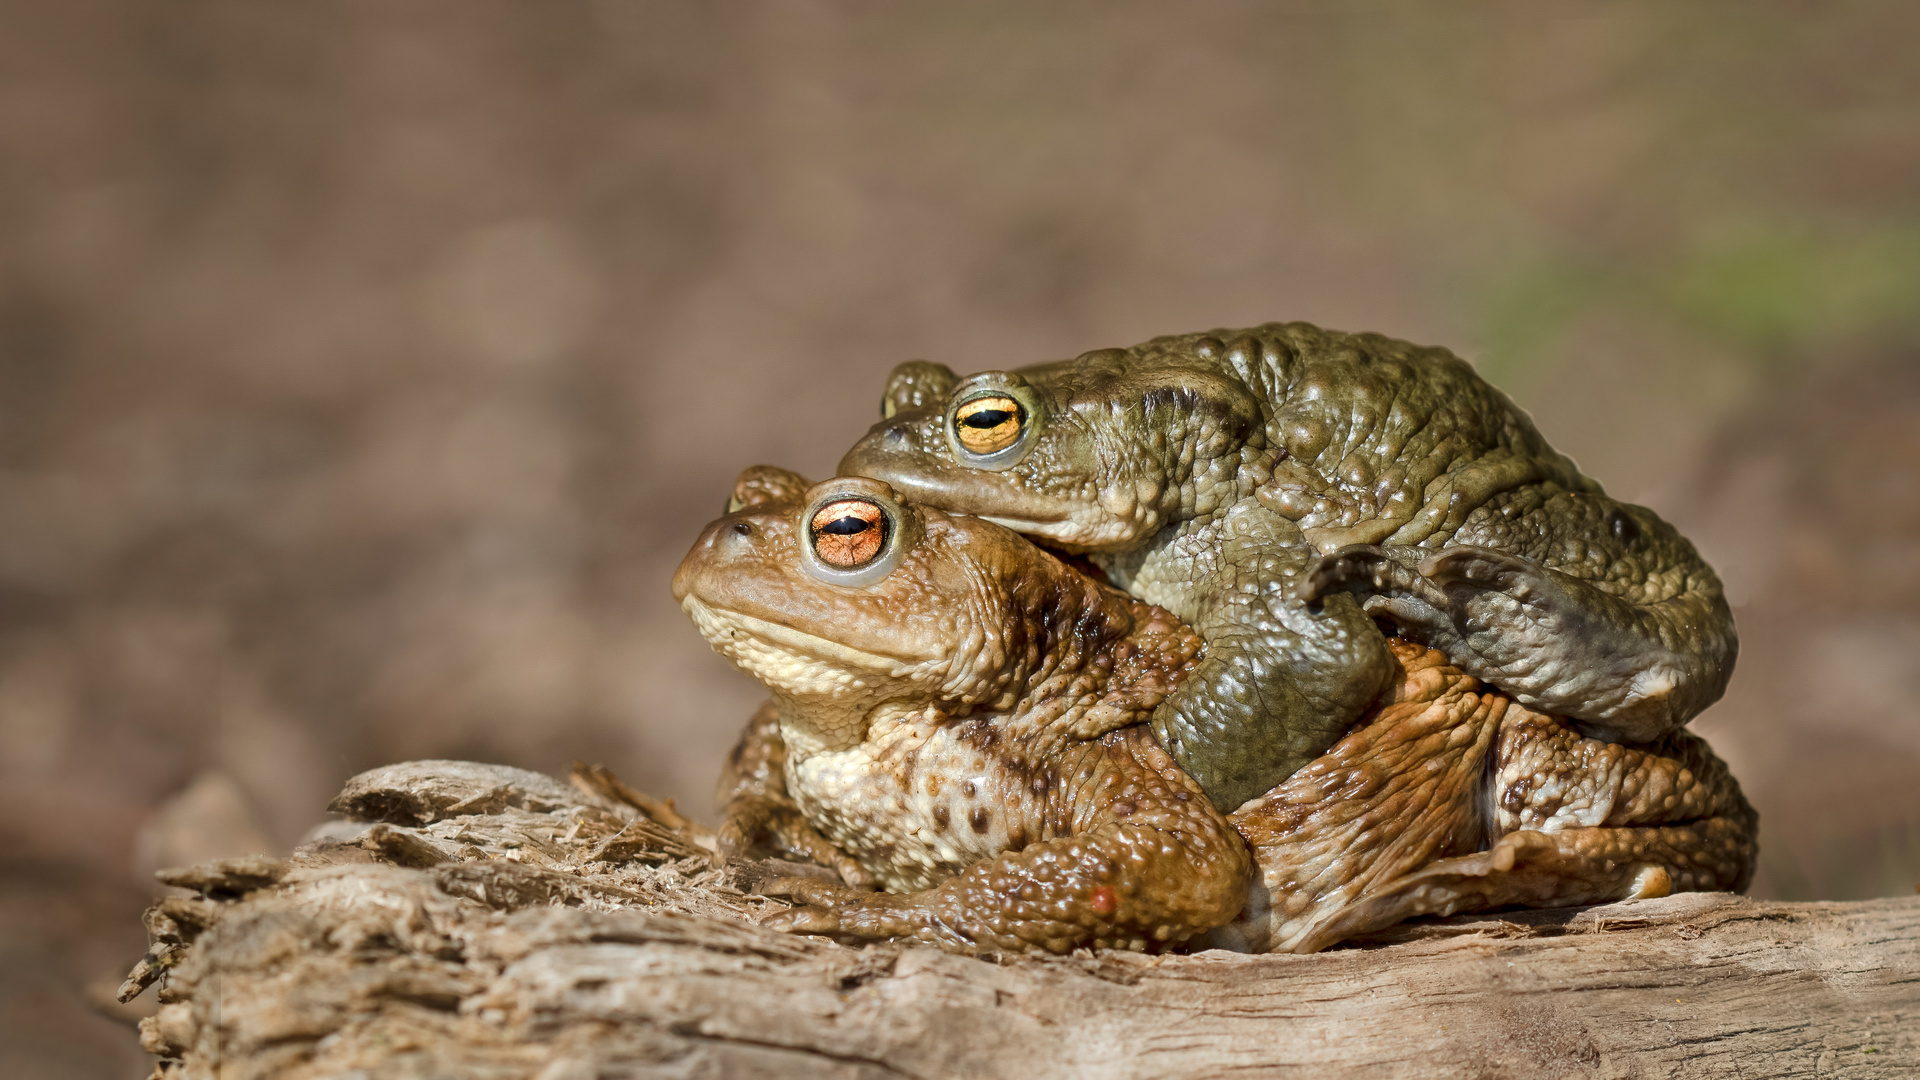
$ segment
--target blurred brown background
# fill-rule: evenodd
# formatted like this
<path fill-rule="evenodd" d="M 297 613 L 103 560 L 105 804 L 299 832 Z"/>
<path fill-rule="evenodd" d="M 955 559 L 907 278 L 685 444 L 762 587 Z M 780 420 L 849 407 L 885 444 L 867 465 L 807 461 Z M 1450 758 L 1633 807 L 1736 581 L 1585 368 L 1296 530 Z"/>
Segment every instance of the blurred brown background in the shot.
<path fill-rule="evenodd" d="M 1511 392 L 1591 475 L 1681 524 L 1724 572 L 1745 638 L 1733 692 L 1696 724 L 1734 765 L 1764 815 L 1761 895 L 1850 898 L 1910 892 L 1920 875 L 1920 9 L 1905 3 L 1483 4 L 1443 16 L 1413 4 L 205 3 L 0 3 L 0 1027 L 0 1076 L 136 1076 L 146 1067 L 123 1023 L 88 1004 L 137 957 L 152 867 L 297 840 L 345 776 L 392 759 L 454 755 L 553 770 L 580 756 L 704 813 L 720 756 L 759 694 L 703 645 L 667 595 L 669 573 L 743 465 L 773 461 L 822 477 L 875 417 L 880 380 L 896 361 L 928 356 L 964 370 L 1020 364 L 1172 332 L 1290 317 L 1452 346 Z"/>

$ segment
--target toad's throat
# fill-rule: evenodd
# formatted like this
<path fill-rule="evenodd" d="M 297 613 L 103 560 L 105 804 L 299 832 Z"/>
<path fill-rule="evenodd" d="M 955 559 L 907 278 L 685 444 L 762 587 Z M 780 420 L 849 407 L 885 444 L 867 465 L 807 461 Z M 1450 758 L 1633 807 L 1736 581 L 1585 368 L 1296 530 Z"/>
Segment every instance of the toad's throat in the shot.
<path fill-rule="evenodd" d="M 705 637 L 722 653 L 730 653 L 729 644 L 735 637 L 743 635 L 762 645 L 855 668 L 901 676 L 926 661 L 924 657 L 893 655 L 858 648 L 736 610 L 709 604 L 690 594 L 683 602 L 683 608 Z"/>

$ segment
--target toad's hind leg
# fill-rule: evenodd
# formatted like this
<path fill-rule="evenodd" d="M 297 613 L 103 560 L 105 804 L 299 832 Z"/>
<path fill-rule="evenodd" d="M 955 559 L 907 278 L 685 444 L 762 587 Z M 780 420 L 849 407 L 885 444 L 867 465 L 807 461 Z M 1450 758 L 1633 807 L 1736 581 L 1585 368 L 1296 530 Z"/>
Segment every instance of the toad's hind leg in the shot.
<path fill-rule="evenodd" d="M 1499 720 L 1510 704 L 1502 697 L 1480 693 L 1477 681 L 1446 664 L 1438 652 L 1398 641 L 1389 642 L 1400 672 L 1369 721 L 1282 784 L 1230 816 L 1255 853 L 1258 874 L 1241 914 L 1208 937 L 1207 946 L 1249 952 L 1298 951 L 1325 920 L 1384 885 L 1446 857 L 1483 847 L 1482 789 Z"/>
<path fill-rule="evenodd" d="M 1489 851 L 1446 859 L 1393 881 L 1344 909 L 1298 946 L 1298 951 L 1311 951 L 1421 915 L 1447 915 L 1512 907 L 1565 907 L 1662 896 L 1675 892 L 1734 890 L 1750 877 L 1754 851 L 1751 823 L 1737 818 L 1717 817 L 1682 825 L 1611 828 L 1577 828 L 1551 833 L 1529 830 L 1504 835 Z"/>
<path fill-rule="evenodd" d="M 1571 906 L 1695 891 L 1741 891 L 1750 880 L 1755 859 L 1757 816 L 1722 762 L 1699 737 L 1680 731 L 1643 746 L 1626 746 L 1583 737 L 1560 720 L 1512 706 L 1501 722 L 1491 780 L 1493 845 L 1487 851 L 1442 860 L 1371 889 L 1321 927 L 1300 947 L 1303 952 L 1420 915 L 1444 915 L 1516 906 Z"/>
<path fill-rule="evenodd" d="M 1734 665 L 1738 640 L 1720 582 L 1691 545 L 1652 511 L 1587 492 L 1529 490 L 1478 511 L 1443 549 L 1353 544 L 1317 561 L 1301 582 L 1302 599 L 1318 599 L 1342 591 L 1361 596 L 1370 614 L 1393 621 L 1408 635 L 1445 652 L 1451 661 L 1534 709 L 1574 717 L 1588 733 L 1607 739 L 1645 741 L 1680 727 L 1721 696 Z"/>

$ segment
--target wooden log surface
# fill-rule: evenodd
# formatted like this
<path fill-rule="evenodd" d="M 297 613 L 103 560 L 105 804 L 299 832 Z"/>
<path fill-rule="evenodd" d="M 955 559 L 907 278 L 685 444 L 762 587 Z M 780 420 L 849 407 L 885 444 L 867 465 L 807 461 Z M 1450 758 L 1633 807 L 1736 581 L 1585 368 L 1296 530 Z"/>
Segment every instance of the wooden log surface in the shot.
<path fill-rule="evenodd" d="M 685 833 L 587 773 L 573 789 L 536 774 L 461 763 L 414 763 L 359 776 L 334 806 L 360 822 L 283 860 L 230 860 L 165 875 L 179 890 L 148 913 L 156 944 L 126 989 L 158 983 L 163 1006 L 142 1028 L 167 1077 L 581 1077 L 1175 1077 L 1215 1075 L 1557 1077 L 1882 1077 L 1920 1074 L 1920 897 L 1849 903 L 1786 904 L 1704 893 L 1594 907 L 1424 921 L 1314 956 L 1092 954 L 996 960 L 894 946 L 855 947 L 764 931 L 750 917 L 781 902 L 750 894 L 753 884 L 786 867 L 713 858 Z"/>

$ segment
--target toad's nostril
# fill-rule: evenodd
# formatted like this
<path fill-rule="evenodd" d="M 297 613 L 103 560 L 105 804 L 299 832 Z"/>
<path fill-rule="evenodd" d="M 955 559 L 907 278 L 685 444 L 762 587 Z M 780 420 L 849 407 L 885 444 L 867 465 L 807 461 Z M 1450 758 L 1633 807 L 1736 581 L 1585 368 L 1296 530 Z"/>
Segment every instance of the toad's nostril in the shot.
<path fill-rule="evenodd" d="M 906 446 L 911 440 L 911 433 L 905 425 L 894 425 L 887 430 L 884 441 L 887 446 L 895 448 Z"/>
<path fill-rule="evenodd" d="M 735 521 L 724 527 L 709 531 L 711 550 L 722 562 L 751 557 L 757 546 L 756 530 L 753 524 L 746 521 Z"/>

